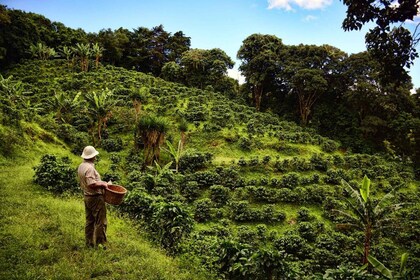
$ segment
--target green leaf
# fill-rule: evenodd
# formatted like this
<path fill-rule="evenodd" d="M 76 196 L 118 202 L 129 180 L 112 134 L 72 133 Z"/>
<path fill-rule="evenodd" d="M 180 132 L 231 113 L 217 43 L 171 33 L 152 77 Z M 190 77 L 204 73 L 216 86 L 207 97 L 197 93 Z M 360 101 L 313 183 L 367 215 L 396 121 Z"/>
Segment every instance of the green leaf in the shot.
<path fill-rule="evenodd" d="M 403 275 L 404 270 L 405 272 L 408 257 L 408 253 L 404 253 L 404 255 L 403 253 L 401 257 L 400 272 L 399 270 L 400 275 Z"/>
<path fill-rule="evenodd" d="M 373 256 L 369 255 L 368 258 L 369 263 L 379 272 L 384 276 L 388 278 L 389 279 L 393 279 L 392 271 L 385 267 L 385 265 L 383 264 Z"/>
<path fill-rule="evenodd" d="M 370 179 L 365 175 L 363 179 L 362 186 L 360 190 L 360 193 L 365 203 L 366 203 L 369 198 L 370 184 Z"/>

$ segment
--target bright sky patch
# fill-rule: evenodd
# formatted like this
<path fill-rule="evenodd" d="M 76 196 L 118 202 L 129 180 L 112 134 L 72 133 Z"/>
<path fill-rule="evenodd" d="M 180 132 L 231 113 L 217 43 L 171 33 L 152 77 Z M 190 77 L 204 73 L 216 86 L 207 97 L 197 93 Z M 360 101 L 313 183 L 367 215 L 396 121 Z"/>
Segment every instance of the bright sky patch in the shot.
<path fill-rule="evenodd" d="M 289 11 L 293 10 L 292 6 L 297 6 L 304 9 L 312 10 L 317 9 L 321 9 L 332 4 L 332 0 L 268 0 L 268 5 L 269 3 L 268 9 L 273 9 L 275 8 L 280 9 L 284 9 L 288 11 Z"/>

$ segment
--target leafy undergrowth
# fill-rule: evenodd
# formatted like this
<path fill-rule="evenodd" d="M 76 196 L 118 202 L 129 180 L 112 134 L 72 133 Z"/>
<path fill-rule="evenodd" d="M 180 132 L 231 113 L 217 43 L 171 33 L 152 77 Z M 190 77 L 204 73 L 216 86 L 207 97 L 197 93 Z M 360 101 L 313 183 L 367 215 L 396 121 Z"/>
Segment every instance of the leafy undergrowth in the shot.
<path fill-rule="evenodd" d="M 86 144 L 92 144 L 92 137 L 99 138 L 96 125 L 99 121 L 90 115 L 94 107 L 89 100 L 100 95 L 104 103 L 99 111 L 112 112 L 112 117 L 106 114 L 107 125 L 103 127 L 101 144 L 96 146 L 100 152 L 97 168 L 103 178 L 125 186 L 129 191 L 124 203 L 119 208 L 141 224 L 152 239 L 170 252 L 199 264 L 210 273 L 231 279 L 267 279 L 263 272 L 270 276 L 273 262 L 276 269 L 286 271 L 289 266 L 299 273 L 297 279 L 318 279 L 328 270 L 347 265 L 351 268 L 360 267 L 360 256 L 356 248 L 363 243 L 363 231 L 335 226 L 349 221 L 337 214 L 336 209 L 346 209 L 348 196 L 341 186 L 342 178 L 356 189 L 365 174 L 372 180 L 372 197 L 379 199 L 391 191 L 396 191 L 392 202 L 404 204 L 404 209 L 389 218 L 396 223 L 389 229 L 376 231 L 371 253 L 394 270 L 398 267 L 401 253 L 410 252 L 409 266 L 413 267 L 420 257 L 420 251 L 416 239 L 419 235 L 419 184 L 415 179 L 411 162 L 388 155 L 355 154 L 312 130 L 281 119 L 276 114 L 257 112 L 239 100 L 230 98 L 220 93 L 186 87 L 133 71 L 107 66 L 83 74 L 67 68 L 63 62 L 58 61 L 27 61 L 9 72 L 18 81 L 23 81 L 27 100 L 38 109 L 37 114 L 32 110 L 23 111 L 22 120 L 32 120 L 33 124 L 22 121 L 22 132 L 33 140 L 42 140 L 45 146 L 31 166 L 39 165 L 40 154 L 47 150 L 49 154 L 41 164 L 63 164 L 62 160 L 52 155 L 70 156 L 73 168 L 81 160 L 62 150 L 50 148 L 63 141 L 77 156 Z M 148 134 L 158 136 L 157 132 L 165 134 L 160 144 L 160 157 L 156 166 L 147 155 Z M 162 129 L 148 133 L 138 121 L 146 118 Z M 168 152 L 169 145 L 176 147 L 179 140 L 185 141 L 182 151 Z M 13 132 L 0 129 L 1 139 L 15 139 Z M 44 187 L 57 190 L 63 186 L 47 183 Z M 0 147 L 6 150 L 13 141 L 3 141 Z M 63 168 L 56 173 L 65 173 Z"/>
<path fill-rule="evenodd" d="M 32 183 L 33 172 L 31 159 L 26 161 L 10 162 L 6 165 L 1 165 L 0 180 L 0 196 L 2 204 L 0 210 L 0 279 L 89 279 L 93 278 L 102 279 L 202 279 L 197 274 L 193 274 L 180 267 L 179 263 L 148 243 L 142 236 L 141 232 L 127 219 L 119 217 L 115 211 L 108 211 L 109 228 L 108 226 L 109 245 L 106 251 L 84 248 L 84 210 L 81 196 L 72 196 L 56 197 Z"/>

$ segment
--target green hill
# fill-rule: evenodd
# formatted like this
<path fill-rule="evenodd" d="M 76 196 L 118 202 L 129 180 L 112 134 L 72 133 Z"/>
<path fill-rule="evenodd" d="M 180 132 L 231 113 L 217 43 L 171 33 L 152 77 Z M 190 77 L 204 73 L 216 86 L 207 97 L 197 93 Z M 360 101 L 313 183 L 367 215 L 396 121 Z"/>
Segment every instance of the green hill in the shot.
<path fill-rule="evenodd" d="M 3 113 L 1 130 L 3 155 L 12 156 L 23 148 L 32 150 L 31 140 L 41 141 L 45 145 L 39 153 L 28 152 L 32 159 L 21 168 L 42 164 L 41 156 L 45 151 L 58 157 L 49 160 L 74 168 L 79 163 L 77 158 L 84 146 L 92 143 L 100 149 L 100 160 L 96 166 L 104 178 L 126 186 L 129 191 L 124 204 L 114 210 L 128 215 L 143 226 L 150 239 L 186 263 L 203 269 L 216 277 L 223 275 L 229 279 L 265 279 L 283 274 L 286 279 L 318 279 L 328 270 L 343 266 L 350 271 L 360 266 L 361 255 L 356 248 L 363 247 L 363 231 L 336 226 L 350 221 L 333 210 L 346 208 L 348 196 L 341 185 L 342 178 L 357 189 L 365 174 L 371 179 L 373 203 L 395 188 L 393 203 L 405 203 L 403 209 L 388 216 L 397 224 L 389 224 L 387 230 L 374 232 L 371 254 L 393 270 L 398 269 L 401 253 L 409 252 L 409 268 L 420 260 L 419 241 L 419 183 L 415 181 L 412 166 L 397 159 L 380 155 L 354 154 L 341 148 L 338 143 L 315 133 L 314 131 L 280 119 L 274 114 L 257 112 L 237 99 L 209 90 L 199 90 L 168 82 L 145 74 L 109 66 L 78 73 L 68 67 L 64 60 L 49 61 L 28 61 L 13 68 L 5 75 L 14 77 L 6 82 L 16 99 L 6 107 L 21 121 L 16 124 Z M 38 198 L 48 197 L 46 213 L 53 213 L 55 203 L 71 204 L 81 211 L 81 205 L 71 198 L 60 201 L 41 192 Z M 73 240 L 59 246 L 71 256 L 71 246 L 77 246 L 77 233 L 72 228 Z M 149 142 L 145 127 L 163 135 L 160 141 Z M 116 217 L 110 224 L 110 236 L 116 235 L 119 221 Z M 103 273 L 114 278 L 117 269 L 112 265 Z M 25 184 L 32 187 L 29 173 L 25 172 Z M 71 156 L 72 161 L 60 161 L 59 156 Z M 115 239 L 115 247 L 122 246 L 122 240 Z M 173 170 L 179 158 L 179 173 Z M 28 205 L 21 205 L 22 213 L 26 213 Z M 48 241 L 48 248 L 54 248 L 54 241 Z M 53 228 L 50 233 L 54 236 L 60 230 Z M 184 149 L 176 151 L 180 140 Z M 48 188 L 57 190 L 58 186 L 49 184 Z M 63 143 L 59 153 L 57 143 Z M 77 184 L 73 184 L 69 189 L 77 189 Z M 148 258 L 133 254 L 133 258 Z M 12 81 L 22 81 L 20 86 Z M 170 277 L 171 272 L 161 277 Z"/>
<path fill-rule="evenodd" d="M 122 218 L 113 208 L 107 217 L 112 225 L 109 229 L 112 241 L 107 251 L 94 250 L 85 248 L 83 243 L 84 221 L 84 208 L 81 196 L 55 196 L 40 187 L 33 184 L 34 171 L 32 167 L 38 163 L 40 153 L 52 152 L 62 155 L 69 155 L 62 147 L 54 144 L 43 145 L 40 141 L 26 149 L 24 158 L 18 158 L 1 164 L 0 180 L 2 187 L 0 191 L 2 206 L 0 210 L 0 221 L 1 225 L 0 236 L 1 249 L 0 260 L 0 279 L 157 279 L 205 279 L 198 274 L 189 272 L 182 268 L 178 261 L 166 256 L 163 252 L 148 242 L 143 231 L 126 218 Z"/>

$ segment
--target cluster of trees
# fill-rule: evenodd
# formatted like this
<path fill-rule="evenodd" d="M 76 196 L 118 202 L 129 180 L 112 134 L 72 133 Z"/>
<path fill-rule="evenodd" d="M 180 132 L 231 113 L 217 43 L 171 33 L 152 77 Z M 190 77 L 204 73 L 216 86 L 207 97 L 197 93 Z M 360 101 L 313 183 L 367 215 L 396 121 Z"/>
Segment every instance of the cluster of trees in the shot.
<path fill-rule="evenodd" d="M 0 6 L 0 62 L 4 65 L 10 65 L 18 62 L 22 59 L 34 57 L 41 59 L 47 59 L 58 55 L 69 60 L 74 55 L 80 58 L 80 67 L 81 71 L 87 71 L 89 66 L 89 58 L 94 57 L 96 67 L 100 58 L 103 63 L 160 76 L 168 80 L 203 89 L 209 86 L 213 89 L 220 91 L 234 91 L 238 86 L 235 80 L 227 77 L 227 70 L 233 67 L 234 62 L 220 49 L 205 50 L 201 49 L 190 49 L 191 40 L 181 30 L 172 34 L 164 30 L 162 25 L 151 28 L 140 27 L 132 30 L 121 28 L 115 30 L 103 29 L 96 33 L 87 33 L 81 29 L 71 29 L 58 22 L 52 22 L 43 16 L 18 10 L 9 9 L 5 6 Z"/>
<path fill-rule="evenodd" d="M 402 16 L 392 17 L 396 8 L 383 10 L 361 1 L 343 1 L 349 8 L 342 27 L 346 30 L 359 29 L 367 20 L 363 15 L 364 6 L 369 12 L 369 19 L 376 20 L 380 31 L 368 33 L 368 51 L 349 55 L 341 50 L 329 45 L 286 45 L 274 35 L 253 34 L 245 39 L 237 54 L 242 63 L 239 68 L 247 81 L 240 88 L 237 81 L 227 76 L 227 70 L 233 67 L 234 61 L 222 50 L 217 48 L 208 50 L 190 48 L 190 39 L 181 31 L 171 34 L 160 25 L 150 29 L 142 27 L 132 30 L 121 28 L 115 30 L 103 29 L 96 33 L 87 33 L 81 29 L 71 29 L 58 22 L 53 22 L 40 15 L 10 9 L 0 5 L 0 64 L 10 65 L 32 55 L 41 59 L 47 59 L 58 54 L 72 63 L 75 56 L 81 63 L 76 65 L 82 71 L 88 71 L 93 58 L 97 67 L 100 62 L 152 74 L 173 82 L 181 83 L 187 86 L 223 92 L 231 96 L 239 95 L 249 101 L 257 110 L 274 112 L 283 117 L 317 129 L 321 134 L 340 141 L 344 147 L 348 147 L 357 152 L 387 151 L 392 155 L 410 159 L 420 166 L 420 128 L 419 90 L 411 95 L 412 83 L 406 69 L 417 55 L 414 47 L 419 38 L 402 28 L 390 29 L 391 24 L 412 18 L 416 5 L 409 4 L 399 6 L 397 10 L 405 11 Z M 387 55 L 380 56 L 379 49 L 384 49 Z M 378 36 L 377 40 L 371 39 L 374 33 Z M 394 46 L 385 42 L 398 42 Z M 384 36 L 389 39 L 378 40 Z"/>
<path fill-rule="evenodd" d="M 419 163 L 418 153 L 420 141 L 419 89 L 415 94 L 411 94 L 412 84 L 410 79 L 401 80 L 397 77 L 392 81 L 386 78 L 381 65 L 369 51 L 349 55 L 333 46 L 325 45 L 284 45 L 282 40 L 272 35 L 254 34 L 245 39 L 238 53 L 238 57 L 242 62 L 240 69 L 247 80 L 241 92 L 246 96 L 251 93 L 249 100 L 258 110 L 271 110 L 285 117 L 299 121 L 303 125 L 317 128 L 322 134 L 340 140 L 345 146 L 350 147 L 359 152 L 386 148 L 391 153 L 412 157 Z"/>

